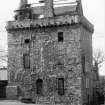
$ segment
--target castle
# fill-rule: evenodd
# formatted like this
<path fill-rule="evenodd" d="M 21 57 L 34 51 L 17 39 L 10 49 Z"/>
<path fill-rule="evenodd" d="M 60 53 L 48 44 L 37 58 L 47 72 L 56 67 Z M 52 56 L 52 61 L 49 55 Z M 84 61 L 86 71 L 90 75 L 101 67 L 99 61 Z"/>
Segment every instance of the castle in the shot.
<path fill-rule="evenodd" d="M 47 104 L 51 105 L 55 104 L 70 105 L 77 105 L 90 104 L 93 98 L 93 93 L 92 68 L 92 35 L 94 30 L 93 26 L 85 17 L 83 13 L 82 5 L 81 0 L 79 0 L 72 2 L 67 6 L 55 6 L 57 1 L 51 0 L 40 0 L 40 5 L 33 7 L 29 4 L 27 0 L 21 0 L 19 9 L 14 12 L 16 12 L 14 21 L 8 21 L 6 28 L 8 33 L 8 84 L 6 92 L 9 99 L 16 99 L 23 98 L 30 99 L 37 104 Z"/>

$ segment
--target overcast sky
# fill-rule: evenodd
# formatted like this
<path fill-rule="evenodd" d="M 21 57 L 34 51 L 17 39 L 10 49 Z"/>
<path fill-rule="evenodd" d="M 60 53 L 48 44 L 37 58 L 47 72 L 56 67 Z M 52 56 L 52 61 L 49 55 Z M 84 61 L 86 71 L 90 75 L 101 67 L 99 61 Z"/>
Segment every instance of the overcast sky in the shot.
<path fill-rule="evenodd" d="M 82 0 L 82 2 L 84 14 L 92 24 L 94 24 L 95 31 L 93 35 L 93 45 L 94 53 L 97 49 L 101 49 L 105 55 L 105 0 Z M 19 4 L 20 0 L 2 0 L 0 3 L 0 49 L 5 49 L 6 51 L 7 47 L 7 35 L 5 31 L 5 27 L 6 21 L 12 20 L 14 15 L 14 10 L 16 10 L 19 6 Z M 100 74 L 104 74 L 105 76 L 105 63 L 101 69 L 101 70 Z M 33 3 L 34 2 L 38 0 L 29 0 L 29 3 Z M 71 0 L 67 0 L 70 1 L 71 1 Z M 73 1 L 75 0 L 72 0 Z"/>

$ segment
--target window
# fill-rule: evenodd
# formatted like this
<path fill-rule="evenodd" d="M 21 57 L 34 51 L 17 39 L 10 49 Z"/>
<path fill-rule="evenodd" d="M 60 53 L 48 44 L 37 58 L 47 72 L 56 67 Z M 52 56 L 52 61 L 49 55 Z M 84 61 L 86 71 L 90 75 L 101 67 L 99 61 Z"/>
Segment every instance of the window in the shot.
<path fill-rule="evenodd" d="M 30 68 L 30 58 L 29 54 L 25 54 L 23 56 L 24 66 L 25 70 L 27 68 Z"/>
<path fill-rule="evenodd" d="M 62 70 L 64 66 L 65 65 L 61 62 L 58 62 L 57 67 L 58 65 L 58 68 Z"/>
<path fill-rule="evenodd" d="M 85 71 L 85 56 L 82 56 L 82 70 L 84 74 Z"/>
<path fill-rule="evenodd" d="M 40 95 L 41 94 L 42 94 L 43 81 L 42 79 L 38 79 L 36 82 L 36 93 Z"/>
<path fill-rule="evenodd" d="M 58 78 L 58 94 L 60 95 L 64 95 L 64 78 Z"/>
<path fill-rule="evenodd" d="M 63 42 L 63 32 L 58 32 L 58 42 Z"/>
<path fill-rule="evenodd" d="M 90 84 L 89 78 L 86 77 L 86 88 L 89 88 Z"/>
<path fill-rule="evenodd" d="M 30 39 L 25 39 L 24 42 L 25 44 L 29 44 L 30 43 Z"/>

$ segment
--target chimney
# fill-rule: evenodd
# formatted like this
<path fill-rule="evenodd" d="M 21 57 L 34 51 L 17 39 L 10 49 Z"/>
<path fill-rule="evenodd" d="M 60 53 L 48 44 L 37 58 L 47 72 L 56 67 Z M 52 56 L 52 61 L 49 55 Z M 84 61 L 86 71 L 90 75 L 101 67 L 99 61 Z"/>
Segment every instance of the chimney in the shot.
<path fill-rule="evenodd" d="M 45 5 L 44 8 L 44 17 L 46 18 L 55 16 L 54 15 L 53 4 L 53 0 L 44 0 Z"/>
<path fill-rule="evenodd" d="M 82 4 L 81 0 L 76 0 L 77 2 L 77 10 L 79 14 L 79 15 L 83 16 L 83 11 Z"/>
<path fill-rule="evenodd" d="M 28 3 L 28 1 L 26 0 L 21 0 L 20 3 L 20 8 L 24 8 Z"/>

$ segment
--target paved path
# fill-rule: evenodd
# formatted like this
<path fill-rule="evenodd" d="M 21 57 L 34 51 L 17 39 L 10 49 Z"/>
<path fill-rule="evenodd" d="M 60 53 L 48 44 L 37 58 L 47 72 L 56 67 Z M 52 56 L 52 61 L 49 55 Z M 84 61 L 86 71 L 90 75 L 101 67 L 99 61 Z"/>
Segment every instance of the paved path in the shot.
<path fill-rule="evenodd" d="M 0 100 L 0 105 L 34 105 L 36 104 L 32 104 L 22 103 L 18 101 L 5 100 Z"/>

